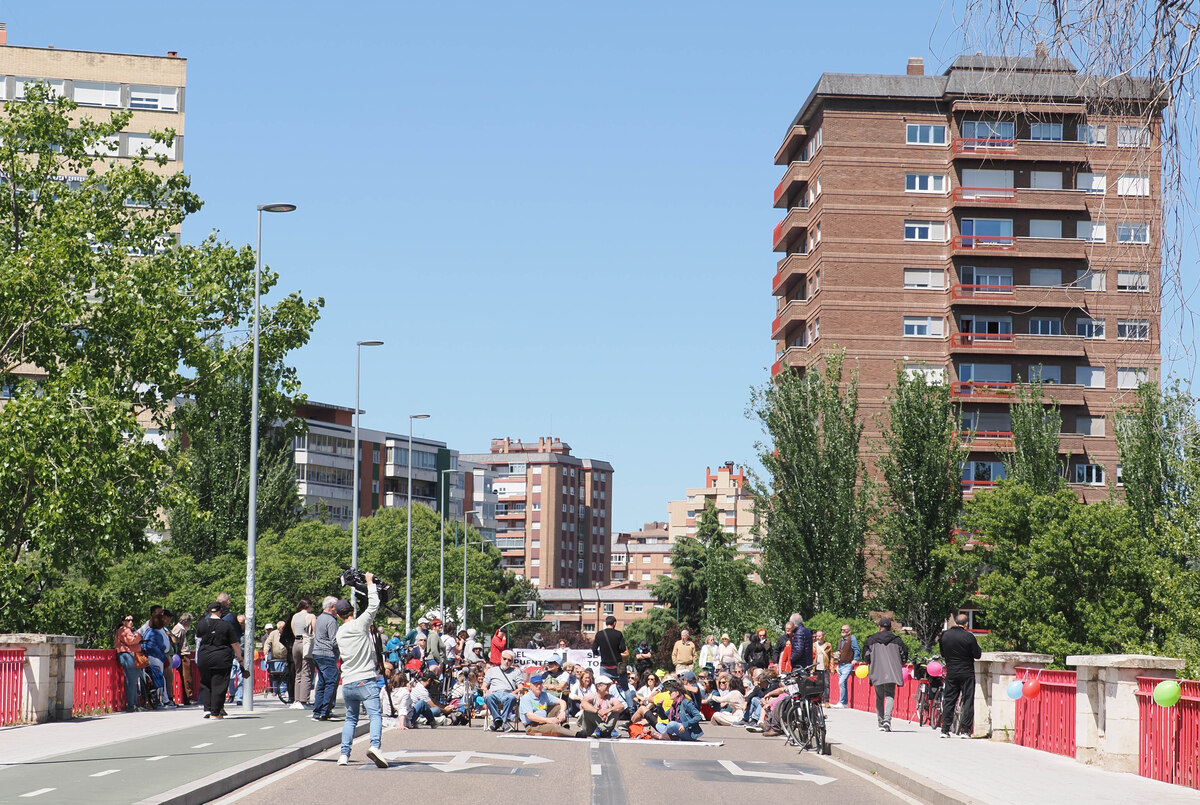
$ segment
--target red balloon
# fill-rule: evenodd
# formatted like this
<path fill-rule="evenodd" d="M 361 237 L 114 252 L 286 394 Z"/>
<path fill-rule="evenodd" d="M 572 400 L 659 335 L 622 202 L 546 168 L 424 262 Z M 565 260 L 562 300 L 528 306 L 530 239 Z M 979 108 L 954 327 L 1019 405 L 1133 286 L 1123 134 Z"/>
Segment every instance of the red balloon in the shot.
<path fill-rule="evenodd" d="M 1040 694 L 1041 689 L 1040 682 L 1036 680 L 1029 680 L 1024 683 L 1023 688 L 1023 698 L 1034 699 Z"/>

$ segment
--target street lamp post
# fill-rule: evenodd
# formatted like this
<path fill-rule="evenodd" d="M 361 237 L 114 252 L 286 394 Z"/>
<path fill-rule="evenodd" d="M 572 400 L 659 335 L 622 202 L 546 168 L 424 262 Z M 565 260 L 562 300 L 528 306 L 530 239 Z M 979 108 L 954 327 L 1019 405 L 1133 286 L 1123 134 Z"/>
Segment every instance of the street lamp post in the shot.
<path fill-rule="evenodd" d="M 425 414 L 409 414 L 409 430 L 407 456 L 408 471 L 407 478 L 407 539 L 406 562 L 406 598 L 405 623 L 406 635 L 411 631 L 412 560 L 412 435 L 414 419 L 427 419 L 431 415 Z"/>
<path fill-rule="evenodd" d="M 254 670 L 253 651 L 256 643 L 255 628 L 256 527 L 258 416 L 261 296 L 261 229 L 263 212 L 282 213 L 294 211 L 297 206 L 287 203 L 257 204 L 256 254 L 253 340 L 252 395 L 250 450 L 247 565 L 246 604 L 246 629 L 244 635 L 244 647 L 250 660 L 246 667 L 245 683 L 251 693 L 244 696 L 244 708 L 248 713 L 253 711 Z"/>
<path fill-rule="evenodd" d="M 446 521 L 445 510 L 448 506 L 449 500 L 449 491 L 446 485 L 446 474 L 459 471 L 455 469 L 446 469 L 441 471 L 442 487 L 443 493 L 439 502 L 441 519 L 440 554 L 439 615 L 442 620 L 446 622 L 444 599 L 445 587 L 445 525 Z"/>
<path fill-rule="evenodd" d="M 360 404 L 360 376 L 361 350 L 363 346 L 373 347 L 383 345 L 384 341 L 378 340 L 356 341 L 356 386 L 354 424 L 353 500 L 352 517 L 352 569 L 357 570 L 358 546 L 358 524 L 360 508 L 361 494 L 359 487 L 360 465 L 361 461 L 360 456 L 359 421 L 361 415 Z"/>
<path fill-rule="evenodd" d="M 468 572 L 467 574 L 469 537 L 468 526 L 469 520 L 472 515 L 478 515 L 482 513 L 482 509 L 473 509 L 464 513 L 464 527 L 463 542 L 464 558 L 463 591 L 462 601 L 463 607 L 463 621 L 460 628 L 463 629 L 467 628 L 468 613 L 467 604 L 467 586 Z"/>

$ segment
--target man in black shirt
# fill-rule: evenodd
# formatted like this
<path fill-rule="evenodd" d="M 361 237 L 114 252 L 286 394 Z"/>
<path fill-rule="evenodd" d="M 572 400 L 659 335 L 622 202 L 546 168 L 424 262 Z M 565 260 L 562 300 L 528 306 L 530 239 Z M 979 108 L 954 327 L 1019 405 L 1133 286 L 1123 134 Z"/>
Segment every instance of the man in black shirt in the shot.
<path fill-rule="evenodd" d="M 958 731 L 963 738 L 971 737 L 973 730 L 973 704 L 975 685 L 974 660 L 981 658 L 981 649 L 974 635 L 964 629 L 969 620 L 967 614 L 958 614 L 956 618 L 956 625 L 942 633 L 939 643 L 940 652 L 945 662 L 946 678 L 943 694 L 942 738 L 950 737 L 955 705 L 961 698 L 961 713 Z"/>
<path fill-rule="evenodd" d="M 600 659 L 601 672 L 613 681 L 617 681 L 624 669 L 620 667 L 623 660 L 628 653 L 623 634 L 615 628 L 616 619 L 614 615 L 608 615 L 605 620 L 606 628 L 597 634 L 591 650 L 598 655 Z"/>

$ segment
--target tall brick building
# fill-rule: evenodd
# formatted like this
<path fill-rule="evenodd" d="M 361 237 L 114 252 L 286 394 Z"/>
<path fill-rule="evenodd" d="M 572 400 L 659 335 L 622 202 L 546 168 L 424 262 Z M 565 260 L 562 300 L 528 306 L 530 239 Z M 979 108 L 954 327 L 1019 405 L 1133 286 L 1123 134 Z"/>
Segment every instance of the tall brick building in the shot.
<path fill-rule="evenodd" d="M 824 74 L 791 124 L 774 160 L 786 170 L 773 198 L 786 215 L 773 231 L 772 248 L 781 255 L 772 283 L 778 311 L 771 329 L 777 352 L 772 374 L 814 366 L 826 353 L 846 349 L 848 369 L 859 371 L 861 410 L 869 432 L 883 407 L 898 364 L 948 383 L 963 408 L 963 429 L 974 434 L 962 484 L 968 494 L 1002 477 L 1001 457 L 1012 450 L 1010 411 L 1016 382 L 1039 376 L 1063 412 L 1061 447 L 1068 480 L 1089 500 L 1107 496 L 1106 481 L 1120 478 L 1111 414 L 1142 380 L 1157 378 L 1160 366 L 1161 104 L 1148 80 L 1111 81 L 1078 75 L 1070 62 L 1041 55 L 1031 58 L 959 57 L 943 75 L 925 75 L 922 59 L 910 59 L 906 75 Z"/>

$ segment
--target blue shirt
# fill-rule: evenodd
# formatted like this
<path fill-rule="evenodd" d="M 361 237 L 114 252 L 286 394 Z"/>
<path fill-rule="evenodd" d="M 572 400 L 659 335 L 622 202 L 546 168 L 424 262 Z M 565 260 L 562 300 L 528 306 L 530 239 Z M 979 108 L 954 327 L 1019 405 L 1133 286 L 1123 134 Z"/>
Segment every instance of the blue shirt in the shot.
<path fill-rule="evenodd" d="M 387 641 L 385 646 L 388 661 L 394 665 L 399 662 L 399 650 L 403 643 L 400 638 L 394 636 Z"/>
<path fill-rule="evenodd" d="M 544 690 L 537 697 L 531 692 L 525 693 L 520 700 L 519 711 L 522 723 L 527 726 L 533 723 L 529 719 L 529 714 L 536 714 L 541 717 L 547 717 L 549 710 L 559 701 Z"/>

